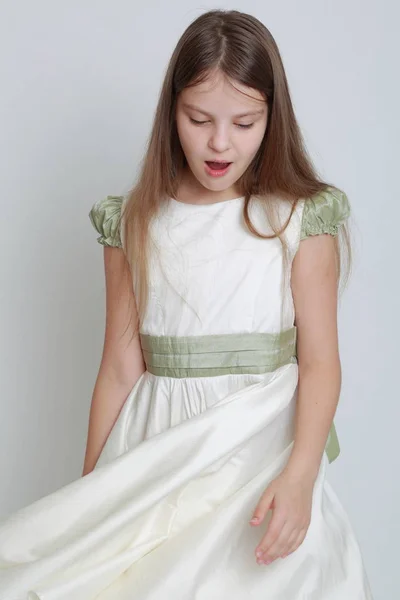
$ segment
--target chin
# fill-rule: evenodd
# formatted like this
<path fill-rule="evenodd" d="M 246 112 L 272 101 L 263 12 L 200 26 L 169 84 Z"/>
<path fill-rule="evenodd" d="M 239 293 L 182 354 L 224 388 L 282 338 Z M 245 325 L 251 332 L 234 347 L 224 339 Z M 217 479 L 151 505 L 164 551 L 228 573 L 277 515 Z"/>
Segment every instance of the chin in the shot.
<path fill-rule="evenodd" d="M 202 184 L 204 188 L 205 188 L 211 192 L 223 192 L 228 189 L 232 187 L 235 182 L 236 181 L 228 182 L 224 182 L 220 181 L 220 182 L 214 184 L 216 185 Z"/>

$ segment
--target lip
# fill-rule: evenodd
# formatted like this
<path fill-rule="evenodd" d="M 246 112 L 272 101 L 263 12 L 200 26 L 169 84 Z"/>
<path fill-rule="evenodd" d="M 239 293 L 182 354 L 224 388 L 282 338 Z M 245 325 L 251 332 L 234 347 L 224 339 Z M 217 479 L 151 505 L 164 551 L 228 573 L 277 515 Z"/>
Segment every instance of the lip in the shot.
<path fill-rule="evenodd" d="M 216 160 L 211 159 L 204 162 L 210 162 L 226 164 L 227 163 L 231 164 L 232 161 L 230 161 L 219 159 L 214 159 Z"/>
<path fill-rule="evenodd" d="M 209 166 L 205 160 L 204 164 L 206 173 L 212 177 L 220 177 L 226 175 L 229 171 L 231 167 L 232 163 L 229 163 L 228 166 L 220 170 L 212 170 Z M 209 161 L 211 162 L 215 162 L 222 163 L 222 161 L 218 160 L 220 161 Z"/>

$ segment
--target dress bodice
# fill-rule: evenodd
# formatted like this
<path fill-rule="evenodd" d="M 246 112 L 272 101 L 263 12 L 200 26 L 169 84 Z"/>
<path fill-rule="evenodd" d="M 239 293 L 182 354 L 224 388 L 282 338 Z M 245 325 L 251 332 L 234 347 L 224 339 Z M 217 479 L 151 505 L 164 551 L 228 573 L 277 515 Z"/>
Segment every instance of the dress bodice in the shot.
<path fill-rule="evenodd" d="M 141 331 L 145 334 L 178 336 L 254 332 L 266 332 L 275 333 L 293 326 L 295 314 L 289 278 L 284 279 L 284 267 L 282 261 L 282 246 L 279 238 L 267 239 L 260 238 L 249 232 L 243 217 L 244 197 L 203 205 L 188 204 L 169 198 L 162 206 L 150 228 L 154 251 L 150 258 L 149 287 L 149 303 Z M 337 235 L 339 227 L 349 215 L 349 203 L 346 195 L 334 187 L 298 203 L 285 233 L 288 250 L 289 268 L 296 253 L 300 241 L 311 235 L 322 233 Z M 119 218 L 125 198 L 121 196 L 108 196 L 94 204 L 90 212 L 90 220 L 100 235 L 97 239 L 102 245 L 122 247 L 121 225 Z M 262 205 L 253 199 L 249 205 L 249 215 L 257 230 L 264 234 L 272 234 Z M 279 216 L 286 220 L 291 205 L 280 203 Z"/>

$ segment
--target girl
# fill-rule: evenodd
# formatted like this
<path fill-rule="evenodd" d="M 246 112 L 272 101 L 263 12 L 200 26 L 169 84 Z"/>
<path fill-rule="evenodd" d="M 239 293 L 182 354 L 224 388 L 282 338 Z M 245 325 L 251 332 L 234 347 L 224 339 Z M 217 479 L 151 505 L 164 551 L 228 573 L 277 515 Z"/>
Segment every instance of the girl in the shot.
<path fill-rule="evenodd" d="M 318 600 L 363 600 L 372 598 L 358 543 L 343 507 L 325 478 L 328 463 L 338 456 L 339 446 L 333 421 L 342 380 L 337 335 L 337 294 L 344 247 L 349 258 L 347 223 L 349 204 L 345 192 L 318 178 L 303 146 L 278 48 L 270 32 L 255 18 L 242 12 L 214 10 L 197 17 L 180 38 L 166 73 L 148 147 L 137 184 L 127 196 L 108 196 L 94 203 L 89 215 L 103 245 L 106 283 L 106 329 L 103 355 L 93 395 L 83 477 L 13 514 L 0 528 L 1 599 L 99 600 L 219 600 L 223 599 Z"/>

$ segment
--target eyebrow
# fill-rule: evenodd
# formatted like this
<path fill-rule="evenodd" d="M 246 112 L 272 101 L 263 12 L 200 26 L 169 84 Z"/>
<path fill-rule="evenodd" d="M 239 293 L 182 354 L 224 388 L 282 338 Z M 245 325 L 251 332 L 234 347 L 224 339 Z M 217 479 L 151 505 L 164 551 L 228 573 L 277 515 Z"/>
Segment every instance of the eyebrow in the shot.
<path fill-rule="evenodd" d="M 234 118 L 240 118 L 248 116 L 252 116 L 262 114 L 264 113 L 264 109 L 260 109 L 260 110 L 249 111 L 235 115 L 234 114 Z M 192 109 L 205 115 L 209 117 L 213 116 L 211 115 L 205 111 L 199 108 L 194 105 L 187 103 L 183 103 L 183 106 L 186 108 Z"/>

